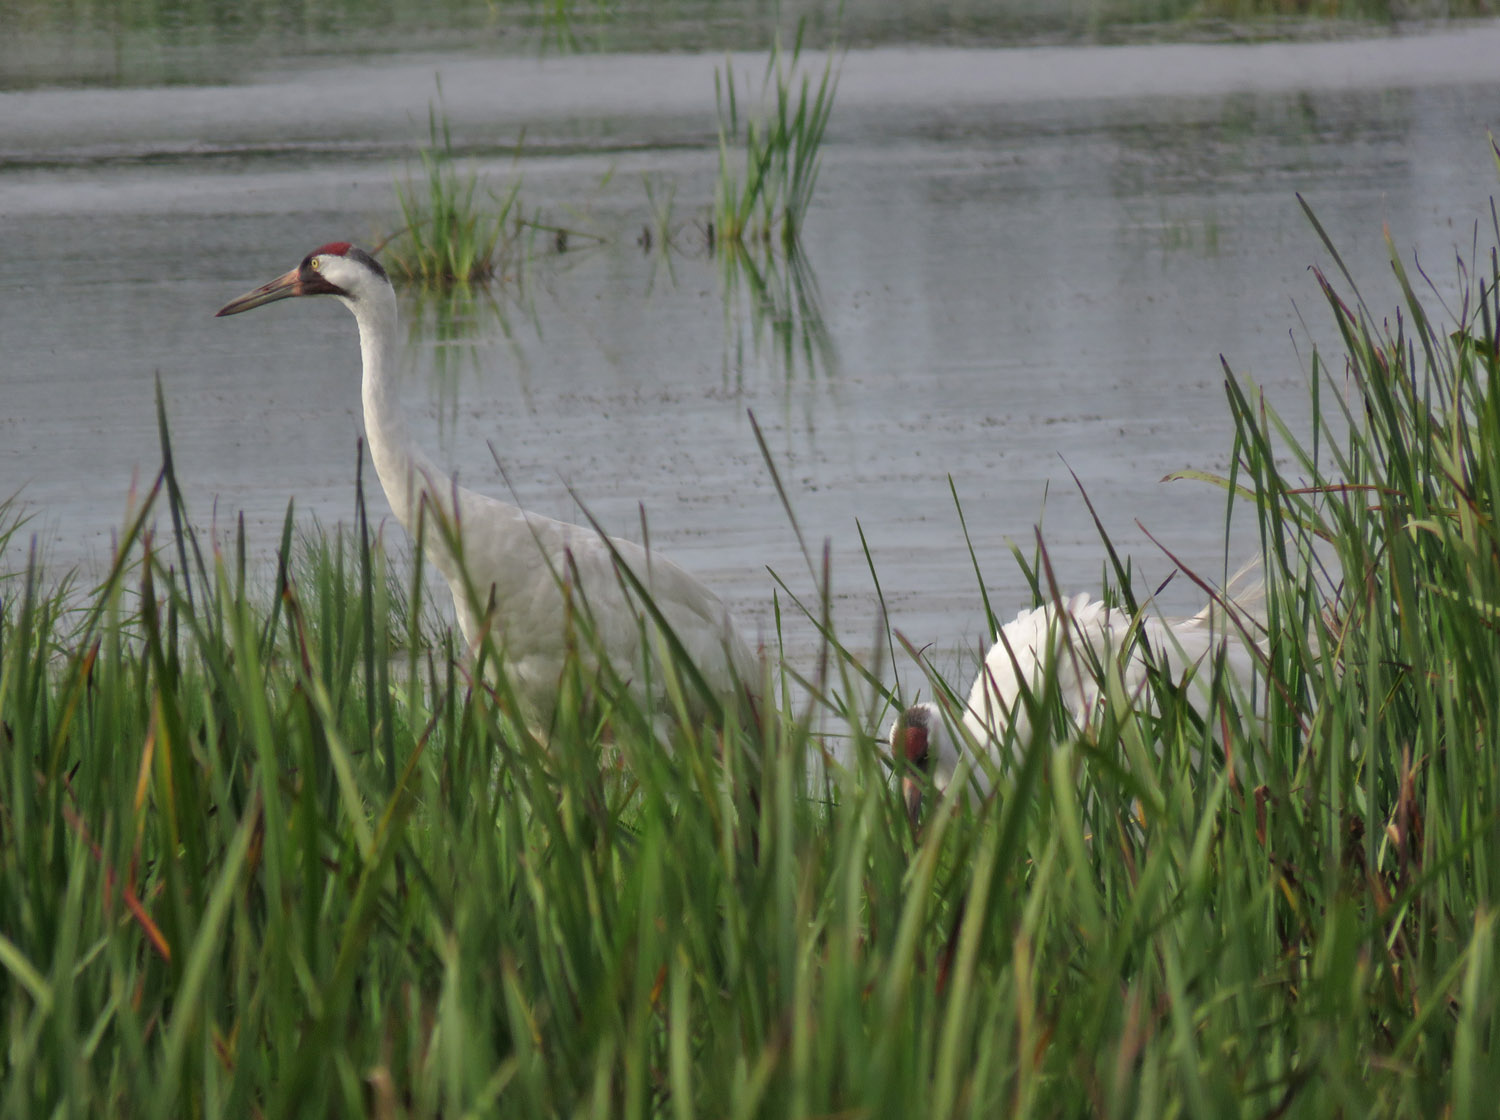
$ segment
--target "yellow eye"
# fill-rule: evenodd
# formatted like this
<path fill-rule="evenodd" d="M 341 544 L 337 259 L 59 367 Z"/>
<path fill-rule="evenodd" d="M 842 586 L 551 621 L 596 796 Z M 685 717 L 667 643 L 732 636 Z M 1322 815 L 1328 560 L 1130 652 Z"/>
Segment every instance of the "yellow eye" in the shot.
<path fill-rule="evenodd" d="M 315 271 L 320 270 L 320 258 L 315 257 L 310 260 L 310 267 Z"/>

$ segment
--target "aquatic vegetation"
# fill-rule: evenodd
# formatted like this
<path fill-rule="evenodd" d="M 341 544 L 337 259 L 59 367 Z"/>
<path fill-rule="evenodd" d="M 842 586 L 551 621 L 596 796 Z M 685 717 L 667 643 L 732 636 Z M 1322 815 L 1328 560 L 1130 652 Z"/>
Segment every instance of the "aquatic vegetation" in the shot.
<path fill-rule="evenodd" d="M 661 175 L 643 175 L 643 186 L 650 217 L 644 225 L 636 243 L 647 253 L 655 251 L 667 258 L 675 242 L 677 227 L 674 218 L 677 184 Z"/>
<path fill-rule="evenodd" d="M 1393 21 L 1404 18 L 1466 18 L 1493 13 L 1495 7 L 1487 0 L 1459 0 L 1438 5 L 1426 5 L 1405 0 L 1203 0 L 1189 4 L 1180 4 L 1178 16 L 1197 15 L 1236 20 L 1250 20 L 1292 17 L 1331 20 Z"/>
<path fill-rule="evenodd" d="M 1298 34 L 1298 29 L 1394 23 L 1400 20 L 1460 20 L 1496 14 L 1495 0 L 1446 0 L 1442 3 L 1423 3 L 1418 0 L 1092 0 L 1044 14 L 1029 6 L 1004 4 L 1013 22 L 1012 33 L 1044 33 L 1048 30 L 1087 31 L 1104 35 L 1126 32 L 1133 26 L 1148 26 L 1151 39 L 1168 42 L 1190 28 L 1193 34 L 1234 41 L 1246 35 L 1272 37 Z"/>
<path fill-rule="evenodd" d="M 838 78 L 830 52 L 815 90 L 810 75 L 800 69 L 805 23 L 800 26 L 789 58 L 778 41 L 770 53 L 762 83 L 764 100 L 770 102 L 759 115 L 741 115 L 734 76 L 729 67 L 715 71 L 715 90 L 718 121 L 719 167 L 713 211 L 713 238 L 727 244 L 776 238 L 785 246 L 795 243 L 812 200 L 821 160 L 820 149 L 832 109 Z"/>
<path fill-rule="evenodd" d="M 268 5 L 200 4 L 187 9 L 177 0 L 140 0 L 123 9 L 117 0 L 6 0 L 6 35 L 0 39 L 0 72 L 9 86 L 87 83 L 106 86 L 220 82 L 316 56 L 353 60 L 417 48 L 434 51 L 465 50 L 481 39 L 523 56 L 557 52 L 684 52 L 765 50 L 777 25 L 762 5 L 725 6 L 702 0 L 680 6 L 669 19 L 661 5 L 615 5 L 573 0 L 391 0 L 374 8 L 357 0 L 333 0 L 297 7 L 287 18 L 267 21 Z M 945 43 L 990 46 L 1142 36 L 1157 41 L 1212 38 L 1224 41 L 1297 34 L 1300 29 L 1395 23 L 1401 20 L 1440 22 L 1494 16 L 1497 0 L 1074 0 L 1068 3 L 1016 0 L 977 5 L 965 0 L 934 0 L 930 3 L 864 5 L 833 2 L 782 7 L 787 19 L 805 13 L 821 47 L 836 41 L 876 46 Z"/>
<path fill-rule="evenodd" d="M 477 171 L 459 171 L 447 119 L 431 106 L 429 110 L 429 145 L 419 153 L 422 178 L 398 180 L 395 188 L 404 226 L 390 238 L 386 266 L 394 275 L 431 282 L 485 282 L 525 262 L 525 225 L 522 221 L 519 195 L 521 180 L 518 174 L 502 196 L 480 191 Z"/>
<path fill-rule="evenodd" d="M 1151 679 L 1151 712 L 1114 690 L 1082 734 L 1068 729 L 1056 691 L 1041 689 L 1031 739 L 991 801 L 949 799 L 912 831 L 873 733 L 890 718 L 880 669 L 853 658 L 838 637 L 825 561 L 782 581 L 777 610 L 804 610 L 828 640 L 810 673 L 781 668 L 782 713 L 684 723 L 666 750 L 628 694 L 586 697 L 578 675 L 545 744 L 519 719 L 504 678 L 473 684 L 451 634 L 429 626 L 421 552 L 397 572 L 372 534 L 359 490 L 350 534 L 298 554 L 290 510 L 271 594 L 257 592 L 240 543 L 207 544 L 181 504 L 163 421 L 163 476 L 121 536 L 121 559 L 82 605 L 65 604 L 33 568 L 0 581 L 0 1053 L 0 1115 L 521 1116 L 1474 1115 L 1499 1067 L 1496 892 L 1500 874 L 1500 402 L 1494 393 L 1500 272 L 1491 249 L 1460 271 L 1467 294 L 1446 321 L 1391 252 L 1406 298 L 1399 315 L 1370 311 L 1346 274 L 1324 282 L 1344 354 L 1311 360 L 1312 437 L 1299 442 L 1248 378 L 1226 379 L 1236 431 L 1225 512 L 1259 519 L 1267 584 L 1265 723 L 1225 693 L 1222 725 L 1206 726 L 1169 675 Z M 1041 548 L 1023 564 L 1039 599 L 1057 590 Z M 1118 600 L 1135 603 L 1128 566 L 1105 541 Z M 936 679 L 905 682 L 899 702 L 953 693 Z M 152 508 L 177 527 L 170 541 L 147 533 Z M 692 668 L 668 658 L 679 698 Z M 746 768 L 759 755 L 758 797 L 749 796 Z"/>

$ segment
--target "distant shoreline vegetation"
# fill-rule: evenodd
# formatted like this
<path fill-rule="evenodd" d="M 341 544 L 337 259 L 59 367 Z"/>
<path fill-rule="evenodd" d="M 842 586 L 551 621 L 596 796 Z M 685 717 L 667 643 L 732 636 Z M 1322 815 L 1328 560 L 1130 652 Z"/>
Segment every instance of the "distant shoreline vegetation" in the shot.
<path fill-rule="evenodd" d="M 493 50 L 504 54 L 763 50 L 805 25 L 805 46 L 814 49 L 835 45 L 862 47 L 894 44 L 1008 46 L 1077 42 L 1230 41 L 1337 37 L 1420 22 L 1444 22 L 1500 15 L 1500 0 L 1073 0 L 934 1 L 893 0 L 785 2 L 770 10 L 762 3 L 704 0 L 627 6 L 566 0 L 400 0 L 376 6 L 353 0 L 291 3 L 159 0 L 124 5 L 97 0 L 61 5 L 44 0 L 7 0 L 0 46 L 0 89 L 48 84 L 135 85 L 232 81 L 238 73 L 315 54 L 350 56 L 407 50 Z"/>

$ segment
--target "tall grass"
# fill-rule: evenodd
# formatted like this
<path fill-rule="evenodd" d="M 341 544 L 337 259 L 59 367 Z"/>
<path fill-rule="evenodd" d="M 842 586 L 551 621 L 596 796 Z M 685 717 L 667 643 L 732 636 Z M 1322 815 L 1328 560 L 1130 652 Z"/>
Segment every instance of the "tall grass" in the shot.
<path fill-rule="evenodd" d="M 420 152 L 421 174 L 417 179 L 398 180 L 395 189 L 404 226 L 392 237 L 388 264 L 396 275 L 431 282 L 485 283 L 523 258 L 524 230 L 519 203 L 520 177 L 515 178 L 504 195 L 497 197 L 480 192 L 477 171 L 459 171 L 446 116 L 429 107 L 429 145 Z"/>
<path fill-rule="evenodd" d="M 831 52 L 815 89 L 810 75 L 800 69 L 805 24 L 800 24 L 789 59 L 778 40 L 769 55 L 762 85 L 763 109 L 756 115 L 741 114 L 733 70 L 715 71 L 715 91 L 718 122 L 719 168 L 715 191 L 713 226 L 716 239 L 730 245 L 753 239 L 769 242 L 776 236 L 784 246 L 796 242 L 812 200 L 821 162 L 821 147 L 838 83 Z"/>
<path fill-rule="evenodd" d="M 1470 263 L 1473 296 L 1441 324 L 1393 255 L 1407 303 L 1394 317 L 1368 312 L 1344 275 L 1325 289 L 1347 353 L 1311 370 L 1313 435 L 1299 442 L 1249 382 L 1227 377 L 1236 433 L 1231 505 L 1261 518 L 1268 589 L 1267 724 L 1245 717 L 1229 695 L 1219 727 L 1205 726 L 1165 677 L 1148 712 L 1117 691 L 1082 734 L 1065 732 L 1059 702 L 1039 710 L 1034 741 L 990 802 L 948 805 L 912 831 L 872 741 L 880 694 L 834 633 L 825 574 L 804 608 L 831 636 L 819 668 L 758 725 L 685 726 L 664 751 L 646 713 L 566 703 L 547 745 L 510 716 L 503 688 L 471 687 L 451 639 L 421 631 L 422 576 L 397 581 L 357 507 L 347 545 L 278 566 L 274 596 L 255 593 L 237 545 L 205 550 L 182 508 L 169 458 L 154 499 L 181 527 L 165 545 L 132 523 L 118 563 L 80 612 L 69 613 L 34 569 L 14 575 L 0 611 L 0 1033 L 0 1115 L 527 1116 L 1482 1115 L 1500 1066 L 1496 1042 L 1500 605 L 1500 406 L 1495 399 L 1496 249 Z M 848 740 L 831 761 L 810 728 L 821 712 Z M 746 795 L 740 746 L 763 759 L 757 798 Z"/>
<path fill-rule="evenodd" d="M 758 115 L 742 116 L 733 71 L 715 72 L 719 151 L 719 168 L 707 246 L 719 261 L 726 320 L 727 359 L 743 369 L 747 333 L 757 354 L 768 335 L 776 361 L 789 376 L 800 364 L 811 374 L 836 370 L 837 351 L 824 323 L 816 278 L 800 247 L 800 232 L 811 204 L 821 163 L 821 148 L 838 83 L 832 53 L 825 62 L 817 88 L 800 66 L 805 22 L 800 23 L 789 59 L 778 40 L 769 55 L 762 83 L 762 109 Z"/>

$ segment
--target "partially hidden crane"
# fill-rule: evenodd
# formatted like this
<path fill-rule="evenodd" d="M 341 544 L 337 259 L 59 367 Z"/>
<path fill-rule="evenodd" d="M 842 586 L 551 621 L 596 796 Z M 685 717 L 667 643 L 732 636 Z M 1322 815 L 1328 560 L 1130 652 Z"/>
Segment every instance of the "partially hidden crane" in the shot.
<path fill-rule="evenodd" d="M 991 788 L 991 773 L 1008 750 L 1018 760 L 1032 737 L 1028 701 L 1040 693 L 1052 672 L 1064 705 L 1079 725 L 1087 722 L 1102 699 L 1100 672 L 1117 660 L 1125 695 L 1137 698 L 1146 692 L 1149 664 L 1169 674 L 1201 716 L 1208 717 L 1214 659 L 1221 656 L 1232 687 L 1249 692 L 1254 686 L 1262 657 L 1255 640 L 1258 587 L 1212 604 L 1189 618 L 1166 619 L 1150 614 L 1137 616 L 1081 594 L 1021 612 L 1001 629 L 971 686 L 965 706 L 952 725 L 938 703 L 922 702 L 900 712 L 885 735 L 898 766 L 903 768 L 902 795 L 909 815 L 916 824 L 926 792 L 942 793 L 956 779 L 987 795 Z"/>
<path fill-rule="evenodd" d="M 663 658 L 673 653 L 669 630 L 707 688 L 682 688 L 691 715 L 699 716 L 716 702 L 753 700 L 762 680 L 759 660 L 736 629 L 726 607 L 713 592 L 675 563 L 634 543 L 534 513 L 458 486 L 413 440 L 399 396 L 396 360 L 398 303 L 386 271 L 370 254 L 346 242 L 333 242 L 312 251 L 295 269 L 223 306 L 218 316 L 235 315 L 288 297 L 332 295 L 351 311 L 358 325 L 363 365 L 362 390 L 365 433 L 376 473 L 397 519 L 442 572 L 451 590 L 459 625 L 472 650 L 490 633 L 528 721 L 545 730 L 554 715 L 568 656 L 578 656 L 589 675 L 623 682 L 652 712 L 664 712 Z M 648 594 L 655 611 L 641 601 Z"/>

